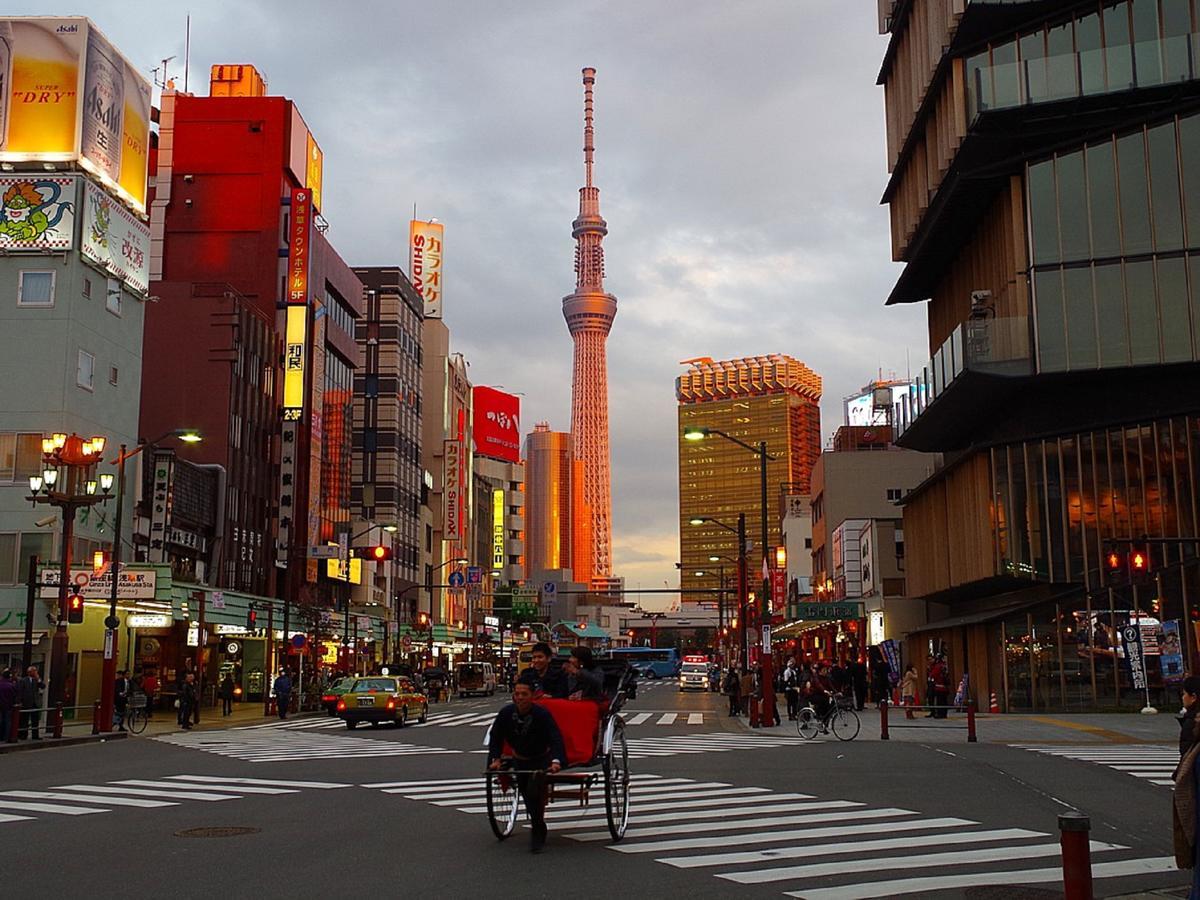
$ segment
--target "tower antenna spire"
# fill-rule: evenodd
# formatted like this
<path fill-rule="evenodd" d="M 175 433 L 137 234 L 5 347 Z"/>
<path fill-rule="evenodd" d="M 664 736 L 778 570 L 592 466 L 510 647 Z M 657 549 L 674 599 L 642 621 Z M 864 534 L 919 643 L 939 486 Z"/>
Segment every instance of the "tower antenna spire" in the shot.
<path fill-rule="evenodd" d="M 595 82 L 595 68 L 588 67 L 582 70 L 584 90 L 584 153 L 586 177 L 585 182 L 587 187 L 593 187 L 593 165 L 594 143 L 593 112 L 593 86 Z"/>

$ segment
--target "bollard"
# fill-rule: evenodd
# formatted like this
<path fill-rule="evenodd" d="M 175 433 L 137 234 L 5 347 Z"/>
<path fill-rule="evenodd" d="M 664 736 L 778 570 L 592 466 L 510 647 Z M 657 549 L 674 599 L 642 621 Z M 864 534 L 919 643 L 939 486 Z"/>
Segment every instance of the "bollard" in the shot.
<path fill-rule="evenodd" d="M 11 743 L 16 743 L 18 739 L 19 725 L 21 717 L 21 706 L 18 702 L 12 709 L 12 718 L 10 723 L 9 734 L 3 735 L 3 739 Z"/>
<path fill-rule="evenodd" d="M 57 739 L 61 739 L 63 730 L 64 718 L 62 703 L 56 703 L 55 710 L 55 715 L 52 736 Z"/>
<path fill-rule="evenodd" d="M 96 735 L 100 733 L 100 714 L 101 704 L 99 700 L 95 700 L 93 707 L 92 735 Z"/>
<path fill-rule="evenodd" d="M 880 726 L 881 730 L 880 737 L 881 740 L 890 740 L 888 725 L 888 709 L 889 703 L 884 699 L 880 704 Z"/>
<path fill-rule="evenodd" d="M 1090 828 L 1090 818 L 1084 814 L 1076 811 L 1058 815 L 1063 870 L 1064 900 L 1092 900 L 1093 894 L 1089 836 Z"/>
<path fill-rule="evenodd" d="M 976 711 L 974 699 L 968 699 L 967 704 L 967 741 L 972 743 L 977 742 L 975 713 Z"/>
<path fill-rule="evenodd" d="M 760 725 L 759 716 L 759 700 L 751 695 L 748 699 L 748 704 L 749 726 L 757 729 Z"/>

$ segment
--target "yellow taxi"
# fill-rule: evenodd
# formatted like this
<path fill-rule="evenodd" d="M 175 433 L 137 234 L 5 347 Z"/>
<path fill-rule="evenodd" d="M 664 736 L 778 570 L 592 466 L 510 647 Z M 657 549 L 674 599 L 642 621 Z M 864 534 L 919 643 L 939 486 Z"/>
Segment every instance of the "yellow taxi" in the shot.
<path fill-rule="evenodd" d="M 372 676 L 357 678 L 337 701 L 336 715 L 345 722 L 348 729 L 353 729 L 361 722 L 369 722 L 374 726 L 386 721 L 401 727 L 411 721 L 426 722 L 428 717 L 428 701 L 409 678 L 394 676 Z"/>

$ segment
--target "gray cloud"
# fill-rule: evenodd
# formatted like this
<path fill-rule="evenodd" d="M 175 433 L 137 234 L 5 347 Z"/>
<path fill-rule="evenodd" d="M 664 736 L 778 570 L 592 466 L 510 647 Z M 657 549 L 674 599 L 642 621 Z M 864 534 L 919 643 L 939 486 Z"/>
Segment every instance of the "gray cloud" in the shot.
<path fill-rule="evenodd" d="M 294 98 L 325 151 L 325 211 L 333 243 L 351 264 L 401 263 L 412 206 L 447 223 L 446 313 L 454 345 L 471 359 L 473 380 L 525 392 L 524 423 L 547 419 L 559 430 L 569 427 L 571 346 L 559 302 L 573 288 L 571 226 L 582 176 L 580 67 L 597 67 L 597 177 L 611 234 L 606 242 L 608 286 L 621 303 L 609 345 L 616 563 L 631 585 L 675 584 L 677 480 L 673 384 L 681 358 L 790 353 L 824 376 L 823 430 L 828 436 L 841 420 L 841 399 L 882 370 L 904 372 L 907 349 L 916 367 L 925 353 L 923 309 L 881 306 L 899 268 L 890 262 L 887 213 L 877 202 L 886 178 L 881 91 L 873 85 L 885 43 L 876 33 L 874 3 L 833 0 L 610 2 L 594 7 L 553 2 L 357 3 L 212 1 L 193 10 L 192 90 L 203 93 L 210 63 L 251 62 L 268 76 L 271 91 Z M 130 58 L 148 70 L 163 57 L 183 53 L 184 4 L 85 2 L 78 4 Z M 13 3 L 15 13 L 39 14 L 35 3 Z"/>

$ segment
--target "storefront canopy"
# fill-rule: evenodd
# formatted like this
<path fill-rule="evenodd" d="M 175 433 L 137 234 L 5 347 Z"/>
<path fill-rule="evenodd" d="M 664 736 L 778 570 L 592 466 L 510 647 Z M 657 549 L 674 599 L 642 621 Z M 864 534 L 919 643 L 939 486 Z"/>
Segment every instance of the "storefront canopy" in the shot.
<path fill-rule="evenodd" d="M 607 631 L 600 627 L 589 623 L 581 627 L 578 623 L 564 621 L 558 623 L 554 626 L 554 630 L 565 629 L 574 636 L 581 639 L 595 639 L 606 640 L 610 637 Z"/>
<path fill-rule="evenodd" d="M 1037 596 L 1030 596 L 1028 592 L 1016 592 L 1024 597 L 1016 601 L 967 614 L 942 619 L 928 623 L 909 632 L 910 635 L 972 625 L 989 623 L 1003 619 L 1013 614 L 1050 602 L 1056 602 L 1072 596 L 1077 596 L 1082 592 L 1077 587 L 1055 593 L 1039 592 Z"/>

